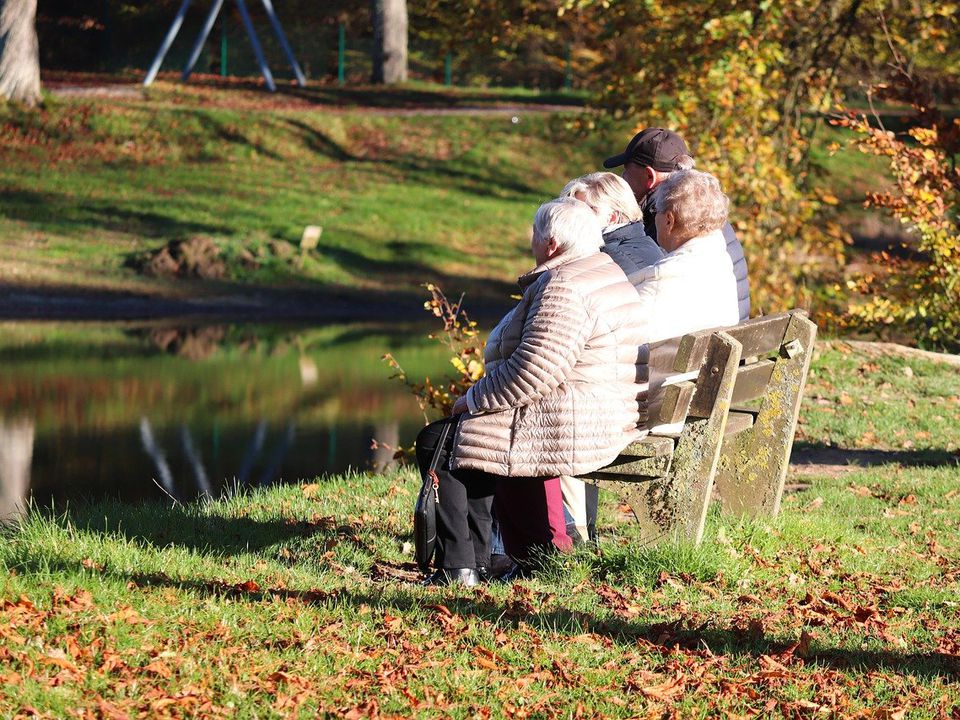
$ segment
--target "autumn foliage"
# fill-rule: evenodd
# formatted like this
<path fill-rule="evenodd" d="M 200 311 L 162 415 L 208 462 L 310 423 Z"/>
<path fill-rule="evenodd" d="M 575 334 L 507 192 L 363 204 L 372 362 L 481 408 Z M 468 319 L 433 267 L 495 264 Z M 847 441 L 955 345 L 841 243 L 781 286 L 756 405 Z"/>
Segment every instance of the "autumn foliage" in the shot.
<path fill-rule="evenodd" d="M 442 324 L 437 332 L 430 333 L 428 337 L 444 345 L 451 354 L 450 362 L 456 373 L 436 383 L 427 376 L 422 382 L 411 380 L 393 355 L 387 352 L 382 358 L 394 372 L 392 376 L 410 389 L 426 419 L 428 413 L 438 417 L 450 416 L 457 398 L 466 393 L 470 386 L 482 376 L 484 371 L 483 350 L 484 344 L 477 327 L 477 323 L 471 320 L 462 306 L 463 296 L 454 302 L 450 301 L 438 286 L 429 283 L 424 285 L 431 298 L 424 303 L 424 308 Z"/>
<path fill-rule="evenodd" d="M 907 248 L 911 253 L 905 258 L 883 253 L 868 271 L 848 281 L 848 288 L 853 294 L 841 323 L 847 327 L 872 329 L 887 326 L 916 338 L 920 344 L 956 350 L 960 347 L 960 171 L 956 163 L 960 147 L 960 118 L 949 118 L 937 108 L 935 95 L 928 80 L 915 74 L 891 38 L 894 57 L 890 81 L 870 88 L 868 92 L 872 111 L 874 99 L 909 105 L 911 111 L 905 131 L 897 133 L 887 129 L 876 111 L 866 113 L 847 110 L 834 123 L 855 132 L 858 150 L 887 159 L 893 182 L 889 189 L 868 192 L 865 205 L 885 210 L 906 227 L 914 243 Z"/>

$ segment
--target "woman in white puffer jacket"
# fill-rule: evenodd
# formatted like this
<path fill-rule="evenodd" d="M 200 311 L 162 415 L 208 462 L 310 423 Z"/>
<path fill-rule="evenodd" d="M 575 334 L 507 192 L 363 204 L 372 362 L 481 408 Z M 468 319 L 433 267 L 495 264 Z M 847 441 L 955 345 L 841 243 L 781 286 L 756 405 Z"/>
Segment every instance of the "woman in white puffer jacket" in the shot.
<path fill-rule="evenodd" d="M 490 508 L 497 486 L 534 489 L 527 497 L 543 499 L 521 509 L 526 539 L 541 537 L 543 544 L 557 544 L 553 498 L 559 498 L 559 476 L 587 473 L 608 464 L 636 437 L 643 414 L 639 399 L 647 379 L 642 333 L 642 306 L 623 270 L 608 255 L 601 253 L 601 225 L 591 208 L 576 199 L 561 198 L 542 205 L 534 219 L 531 247 L 537 267 L 519 279 L 524 296 L 493 330 L 485 348 L 486 373 L 454 407 L 454 416 L 428 426 L 417 439 L 418 462 L 426 468 L 439 440 L 438 428 L 446 422 L 457 426 L 450 440 L 440 449 L 437 571 L 429 582 L 476 584 L 489 559 Z M 501 522 L 519 508 L 497 506 Z M 511 553 L 509 533 L 505 527 L 504 538 Z M 561 511 L 559 531 L 565 535 Z"/>

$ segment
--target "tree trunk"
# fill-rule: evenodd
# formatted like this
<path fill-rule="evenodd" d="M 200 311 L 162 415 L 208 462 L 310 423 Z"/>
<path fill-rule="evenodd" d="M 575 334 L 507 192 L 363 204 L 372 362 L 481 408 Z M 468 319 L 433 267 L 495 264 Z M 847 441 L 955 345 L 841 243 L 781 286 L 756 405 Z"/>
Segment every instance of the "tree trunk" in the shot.
<path fill-rule="evenodd" d="M 372 0 L 372 9 L 374 36 L 372 83 L 392 84 L 407 81 L 407 47 L 408 21 L 406 0 Z"/>
<path fill-rule="evenodd" d="M 0 96 L 10 101 L 23 103 L 29 106 L 35 105 L 41 99 L 40 86 L 39 49 L 35 25 L 37 6 L 37 0 L 0 0 Z"/>

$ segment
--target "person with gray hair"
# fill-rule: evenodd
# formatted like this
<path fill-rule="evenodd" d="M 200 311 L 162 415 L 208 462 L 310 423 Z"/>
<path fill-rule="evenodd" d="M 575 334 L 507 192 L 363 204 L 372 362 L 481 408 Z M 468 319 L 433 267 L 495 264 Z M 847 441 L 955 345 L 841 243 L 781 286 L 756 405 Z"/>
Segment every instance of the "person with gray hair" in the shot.
<path fill-rule="evenodd" d="M 610 255 L 628 275 L 661 259 L 664 253 L 653 239 L 646 233 L 642 220 L 641 210 L 629 184 L 621 177 L 609 172 L 596 172 L 571 180 L 564 188 L 561 195 L 579 199 L 587 203 L 597 214 L 604 226 L 602 251 Z"/>
<path fill-rule="evenodd" d="M 653 342 L 708 328 L 736 325 L 740 320 L 736 279 L 723 232 L 730 202 L 713 175 L 695 170 L 677 171 L 659 184 L 652 196 L 659 244 L 667 253 L 662 260 L 629 276 L 631 282 L 637 290 L 643 309 L 643 335 L 647 342 Z"/>
<path fill-rule="evenodd" d="M 704 236 L 716 230 L 721 230 L 727 222 L 729 203 L 727 196 L 723 193 L 716 178 L 707 173 L 693 170 L 675 172 L 659 185 L 652 198 L 658 235 L 661 247 L 669 253 L 695 237 Z"/>
<path fill-rule="evenodd" d="M 655 221 L 656 211 L 653 201 L 654 191 L 674 173 L 694 168 L 695 163 L 683 138 L 675 132 L 662 128 L 646 128 L 635 135 L 628 144 L 624 152 L 606 159 L 603 166 L 608 169 L 623 166 L 622 177 L 630 186 L 641 208 L 646 233 L 661 245 Z M 737 285 L 739 318 L 742 322 L 750 317 L 750 296 L 747 264 L 742 245 L 738 240 L 731 224 L 726 222 L 723 229 L 727 252 L 730 256 Z"/>
<path fill-rule="evenodd" d="M 507 554 L 522 561 L 534 547 L 568 549 L 573 545 L 565 530 L 559 476 L 585 474 L 611 463 L 625 446 L 639 435 L 643 366 L 640 349 L 645 339 L 640 332 L 643 314 L 636 291 L 610 256 L 599 251 L 602 240 L 600 223 L 590 206 L 574 198 L 558 198 L 541 206 L 534 217 L 531 248 L 536 266 L 519 279 L 523 297 L 490 333 L 484 351 L 485 373 L 454 406 L 452 416 L 426 426 L 416 440 L 416 455 L 422 473 L 435 481 L 438 495 L 436 569 L 426 583 L 474 585 L 484 579 L 490 558 L 491 509 L 496 495 L 496 510 Z"/>
<path fill-rule="evenodd" d="M 594 211 L 604 226 L 602 251 L 610 256 L 628 276 L 662 259 L 664 252 L 645 231 L 640 207 L 630 186 L 622 177 L 610 172 L 594 172 L 572 180 L 562 189 L 561 196 L 572 197 L 586 202 Z M 597 541 L 596 524 L 599 500 L 598 487 L 570 476 L 562 476 L 561 485 L 564 506 L 568 515 L 567 532 L 574 541 Z"/>

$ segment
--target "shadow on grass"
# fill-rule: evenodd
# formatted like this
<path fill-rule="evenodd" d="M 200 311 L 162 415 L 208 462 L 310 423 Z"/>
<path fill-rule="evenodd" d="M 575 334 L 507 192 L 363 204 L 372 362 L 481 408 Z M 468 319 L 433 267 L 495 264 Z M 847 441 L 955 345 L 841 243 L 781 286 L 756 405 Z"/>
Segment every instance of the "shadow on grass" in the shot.
<path fill-rule="evenodd" d="M 513 105 L 537 107 L 544 105 L 566 106 L 575 109 L 585 107 L 584 98 L 573 94 L 558 92 L 528 93 L 504 90 L 489 92 L 402 87 L 385 91 L 380 88 L 342 88 L 327 86 L 302 88 L 289 86 L 279 89 L 281 93 L 307 100 L 319 105 L 346 107 L 354 106 L 386 109 L 435 108 L 467 108 L 481 106 Z"/>
<path fill-rule="evenodd" d="M 454 158 L 432 161 L 385 157 L 377 155 L 358 155 L 334 140 L 322 131 L 301 120 L 287 117 L 284 122 L 292 129 L 300 133 L 306 145 L 314 152 L 341 162 L 374 163 L 402 172 L 407 180 L 414 180 L 417 184 L 446 188 L 452 187 L 465 192 L 481 196 L 523 200 L 548 199 L 549 193 L 521 179 L 506 175 L 502 167 L 488 166 L 488 172 L 476 172 L 465 167 Z"/>
<path fill-rule="evenodd" d="M 267 519 L 257 519 L 206 514 L 191 505 L 176 505 L 172 507 L 156 502 L 139 503 L 99 502 L 94 508 L 81 505 L 67 512 L 66 519 L 72 527 L 94 534 L 121 538 L 161 549 L 172 546 L 221 557 L 259 551 L 292 542 L 305 537 L 316 536 L 331 540 L 354 535 L 357 530 L 350 526 L 336 524 L 327 518 L 312 522 L 300 521 L 278 517 Z M 50 517 L 49 522 L 61 523 L 58 517 Z"/>
<path fill-rule="evenodd" d="M 960 467 L 960 455 L 943 449 L 904 450 L 854 449 L 839 448 L 818 443 L 795 442 L 790 459 L 791 465 L 813 467 L 818 465 L 847 467 L 851 469 L 888 465 L 899 465 L 905 467 L 932 468 L 943 467 Z"/>
<path fill-rule="evenodd" d="M 478 89 L 402 86 L 398 87 L 364 86 L 342 87 L 312 83 L 303 88 L 287 83 L 278 83 L 276 96 L 266 93 L 259 78 L 221 80 L 213 75 L 201 76 L 193 75 L 191 85 L 222 90 L 245 90 L 263 93 L 266 103 L 274 97 L 294 97 L 321 107 L 354 107 L 384 109 L 487 107 L 506 104 L 536 107 L 544 105 L 566 106 L 574 109 L 585 107 L 585 99 L 581 94 L 558 91 L 548 92 L 528 92 L 506 89 L 484 91 Z"/>
<path fill-rule="evenodd" d="M 793 670 L 814 666 L 861 672 L 884 671 L 921 678 L 960 677 L 960 661 L 956 656 L 935 652 L 902 652 L 813 645 L 799 666 L 795 644 L 756 636 L 748 631 L 712 626 L 708 623 L 696 628 L 686 628 L 684 619 L 656 622 L 599 619 L 587 612 L 563 608 L 547 612 L 533 612 L 527 600 L 510 597 L 500 603 L 481 588 L 472 596 L 442 597 L 443 617 L 472 616 L 494 624 L 506 624 L 515 628 L 524 625 L 546 633 L 593 633 L 607 637 L 617 643 L 646 646 L 651 652 L 667 653 L 680 649 L 708 659 L 720 654 L 758 660 L 765 655 Z M 412 578 L 409 588 L 384 587 L 383 592 L 262 587 L 253 581 L 229 583 L 219 579 L 177 579 L 162 573 L 123 572 L 105 567 L 100 573 L 140 587 L 171 588 L 210 597 L 230 597 L 249 602 L 267 602 L 277 599 L 327 607 L 337 606 L 389 608 L 393 612 L 422 611 L 424 607 L 440 608 L 429 603 L 436 600 L 435 591 L 412 587 L 416 571 L 412 562 L 397 568 Z M 38 569 L 84 572 L 80 563 L 34 563 Z M 28 559 L 22 566 L 26 571 L 32 568 Z"/>
<path fill-rule="evenodd" d="M 0 210 L 6 218 L 30 223 L 45 231 L 64 232 L 78 227 L 106 231 L 121 232 L 153 238 L 173 237 L 201 233 L 227 233 L 226 228 L 201 222 L 179 220 L 163 213 L 125 209 L 116 200 L 104 200 L 100 202 L 78 202 L 76 198 L 59 193 L 6 189 L 0 197 Z"/>
<path fill-rule="evenodd" d="M 12 565 L 27 572 L 97 573 L 135 586 L 171 588 L 208 597 L 230 597 L 253 603 L 282 599 L 330 608 L 338 606 L 383 608 L 395 612 L 422 612 L 426 606 L 442 616 L 441 623 L 455 616 L 474 617 L 494 624 L 525 625 L 547 634 L 592 632 L 622 644 L 639 644 L 654 652 L 670 652 L 677 648 L 707 658 L 720 654 L 759 660 L 765 655 L 792 668 L 811 666 L 866 672 L 881 670 L 918 677 L 960 677 L 960 657 L 934 651 L 876 650 L 812 643 L 800 666 L 796 644 L 730 625 L 731 617 L 719 616 L 693 628 L 682 614 L 667 620 L 600 618 L 589 612 L 564 607 L 537 612 L 537 594 L 518 587 L 500 600 L 485 589 L 462 590 L 455 596 L 417 587 L 419 575 L 413 563 L 375 563 L 370 576 L 372 585 L 364 590 L 266 587 L 250 580 L 233 583 L 214 577 L 176 578 L 162 572 L 130 571 L 109 566 L 93 568 L 80 562 L 34 557 L 27 546 Z M 362 543 L 356 524 L 339 524 L 334 518 L 322 518 L 313 522 L 293 521 L 278 517 L 265 520 L 207 515 L 192 508 L 102 503 L 52 522 L 70 522 L 73 528 L 114 536 L 118 535 L 159 548 L 183 547 L 218 555 L 249 553 L 277 546 L 287 547 L 304 539 L 319 548 L 334 542 Z M 385 527 L 373 528 L 382 534 L 391 534 Z"/>

